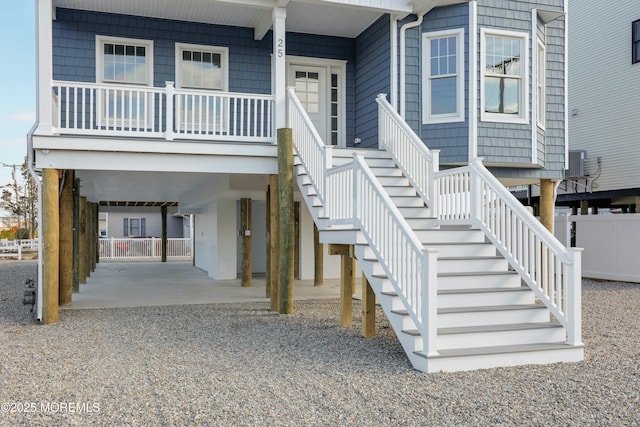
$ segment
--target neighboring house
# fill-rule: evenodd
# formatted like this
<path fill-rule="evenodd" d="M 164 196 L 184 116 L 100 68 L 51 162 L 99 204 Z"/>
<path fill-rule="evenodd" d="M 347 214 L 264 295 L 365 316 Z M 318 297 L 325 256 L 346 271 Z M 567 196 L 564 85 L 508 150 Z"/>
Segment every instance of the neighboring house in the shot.
<path fill-rule="evenodd" d="M 142 207 L 134 208 L 102 207 L 99 219 L 101 224 L 99 228 L 100 237 L 110 237 L 119 238 L 139 236 L 153 236 L 158 237 L 162 236 L 162 216 L 159 208 L 155 207 L 146 208 Z M 185 217 L 177 213 L 177 208 L 172 208 L 167 216 L 167 238 L 179 238 L 190 237 L 188 232 L 189 228 L 189 217 Z"/>
<path fill-rule="evenodd" d="M 256 235 L 252 251 L 267 251 L 260 237 L 267 235 L 267 188 L 278 172 L 276 136 L 287 139 L 285 128 L 291 129 L 295 155 L 296 200 L 301 202 L 296 218 L 299 278 L 313 278 L 314 222 L 324 244 L 347 245 L 369 281 L 414 366 L 425 371 L 452 370 L 581 359 L 579 254 L 562 247 L 502 186 L 540 183 L 546 196 L 553 194 L 553 182 L 562 179 L 566 162 L 566 6 L 563 0 L 362 0 L 358 1 L 184 0 L 179 4 L 141 0 L 38 0 L 38 124 L 30 139 L 34 151 L 33 165 L 42 175 L 44 196 L 60 190 L 56 170 L 74 171 L 82 196 L 94 204 L 110 201 L 177 204 L 180 214 L 194 214 L 195 265 L 217 280 L 238 276 L 240 249 Z M 56 321 L 57 311 L 45 304 L 54 290 L 67 285 L 45 275 L 38 315 L 46 322 Z M 338 276 L 338 257 L 325 257 L 325 278 Z M 553 212 L 553 197 L 544 199 L 543 213 Z M 57 218 L 52 213 L 43 219 L 56 225 Z M 550 312 L 561 324 L 550 323 Z"/>
<path fill-rule="evenodd" d="M 567 178 L 559 187 L 558 204 L 584 210 L 588 208 L 616 208 L 626 212 L 640 212 L 640 169 L 637 164 L 640 157 L 640 143 L 638 145 L 640 100 L 637 93 L 640 88 L 640 2 L 633 0 L 618 1 L 607 14 L 597 13 L 601 3 L 594 0 L 574 0 L 569 2 L 570 8 L 569 44 L 571 53 L 569 57 L 569 142 L 574 167 L 570 168 Z"/>

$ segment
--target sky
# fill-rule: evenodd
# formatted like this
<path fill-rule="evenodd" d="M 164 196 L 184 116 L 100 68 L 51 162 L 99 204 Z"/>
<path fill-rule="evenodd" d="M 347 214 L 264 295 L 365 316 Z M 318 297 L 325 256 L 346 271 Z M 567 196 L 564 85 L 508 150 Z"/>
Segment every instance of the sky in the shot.
<path fill-rule="evenodd" d="M 0 0 L 1 9 L 0 18 L 0 73 L 0 163 L 11 164 L 21 164 L 26 156 L 26 135 L 34 123 L 36 114 L 35 89 L 35 64 L 36 60 L 35 49 L 35 0 Z M 0 186 L 6 185 L 11 179 L 11 168 L 0 165 Z"/>

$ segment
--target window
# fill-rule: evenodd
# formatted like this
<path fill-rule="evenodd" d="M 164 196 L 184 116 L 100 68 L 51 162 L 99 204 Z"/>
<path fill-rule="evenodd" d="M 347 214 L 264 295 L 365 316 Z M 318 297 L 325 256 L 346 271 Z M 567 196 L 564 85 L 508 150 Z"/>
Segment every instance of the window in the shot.
<path fill-rule="evenodd" d="M 97 92 L 99 126 L 104 128 L 137 129 L 143 124 L 150 126 L 153 107 L 152 95 L 141 87 L 153 86 L 153 42 L 146 40 L 128 39 L 100 36 L 96 36 L 96 82 L 101 83 L 114 84 L 114 89 L 101 89 Z"/>
<path fill-rule="evenodd" d="M 146 235 L 146 218 L 123 218 L 123 236 L 125 237 L 142 236 Z"/>
<path fill-rule="evenodd" d="M 537 110 L 537 125 L 543 129 L 545 125 L 546 107 L 546 92 L 545 88 L 546 82 L 546 64 L 545 45 L 542 40 L 538 39 L 537 46 L 537 57 L 536 70 L 537 90 L 536 94 Z"/>
<path fill-rule="evenodd" d="M 464 121 L 464 31 L 460 30 L 428 33 L 424 33 L 424 50 L 423 57 L 425 61 L 425 79 L 423 98 L 423 122 L 428 123 L 438 123 Z"/>
<path fill-rule="evenodd" d="M 640 20 L 637 20 L 632 23 L 632 63 L 634 64 L 640 62 Z"/>
<path fill-rule="evenodd" d="M 528 55 L 527 50 L 528 38 L 526 34 L 503 31 L 482 29 L 481 46 L 482 57 L 481 62 L 482 71 L 481 94 L 482 105 L 481 114 L 482 120 L 489 121 L 527 123 L 527 72 L 528 66 L 527 61 Z"/>
<path fill-rule="evenodd" d="M 229 98 L 223 98 L 215 93 L 206 93 L 206 91 L 228 91 L 228 52 L 227 48 L 176 43 L 176 88 L 198 90 L 193 92 L 186 91 L 179 93 L 176 103 L 177 125 L 180 129 L 190 132 L 225 132 L 227 128 L 228 107 Z"/>

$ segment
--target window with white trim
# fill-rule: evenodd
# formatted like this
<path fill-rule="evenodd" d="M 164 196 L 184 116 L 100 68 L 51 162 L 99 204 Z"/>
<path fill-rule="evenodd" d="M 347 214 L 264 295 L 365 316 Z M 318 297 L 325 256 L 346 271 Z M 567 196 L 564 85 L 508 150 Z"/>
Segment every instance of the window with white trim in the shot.
<path fill-rule="evenodd" d="M 114 84 L 114 89 L 101 89 L 97 92 L 99 127 L 116 127 L 130 129 L 138 128 L 143 123 L 150 124 L 152 100 L 152 96 L 142 88 L 153 86 L 153 41 L 147 40 L 120 38 L 96 35 L 96 81 L 99 83 Z"/>
<path fill-rule="evenodd" d="M 440 123 L 464 121 L 464 98 L 465 94 L 464 71 L 464 29 L 433 32 L 423 34 L 423 51 L 425 78 L 423 93 L 423 123 Z"/>
<path fill-rule="evenodd" d="M 482 28 L 481 36 L 481 119 L 487 121 L 527 123 L 528 98 L 527 94 L 528 34 Z"/>
<path fill-rule="evenodd" d="M 125 237 L 142 236 L 146 235 L 146 218 L 128 218 L 124 217 L 123 220 L 123 236 Z"/>
<path fill-rule="evenodd" d="M 632 64 L 640 62 L 640 20 L 637 20 L 632 23 Z"/>
<path fill-rule="evenodd" d="M 228 91 L 228 48 L 180 43 L 176 43 L 176 58 L 175 62 L 176 88 L 198 91 L 194 92 L 183 91 L 178 94 L 176 101 L 177 124 L 179 128 L 193 132 L 225 132 L 227 128 L 228 106 L 228 98 L 224 98 L 216 93 L 207 93 L 211 91 Z"/>
<path fill-rule="evenodd" d="M 540 39 L 538 39 L 537 44 L 536 78 L 536 85 L 537 89 L 536 96 L 537 109 L 536 113 L 537 120 L 537 124 L 540 128 L 544 128 L 545 124 L 546 108 L 546 56 L 545 51 L 546 51 L 544 42 Z"/>

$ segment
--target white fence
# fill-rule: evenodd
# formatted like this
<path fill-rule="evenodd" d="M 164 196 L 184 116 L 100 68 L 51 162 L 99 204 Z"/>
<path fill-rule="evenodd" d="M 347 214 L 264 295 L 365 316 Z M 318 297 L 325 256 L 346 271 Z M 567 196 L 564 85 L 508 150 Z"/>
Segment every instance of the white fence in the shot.
<path fill-rule="evenodd" d="M 144 261 L 161 259 L 162 251 L 162 241 L 158 238 L 110 238 L 108 239 L 100 239 L 100 259 L 104 261 L 112 261 L 135 260 Z M 192 258 L 192 239 L 188 238 L 169 238 L 167 241 L 167 260 L 187 260 Z"/>
<path fill-rule="evenodd" d="M 607 215 L 594 215 L 558 216 L 555 220 L 555 233 L 562 242 L 571 245 L 571 225 L 575 222 L 575 246 L 583 248 L 582 276 L 599 279 L 640 282 L 640 264 L 638 257 L 640 253 L 640 214 L 611 214 Z"/>
<path fill-rule="evenodd" d="M 34 251 L 38 249 L 38 239 L 28 239 L 16 240 L 0 239 L 0 258 L 16 258 L 21 261 L 22 257 L 22 253 L 23 249 Z"/>

